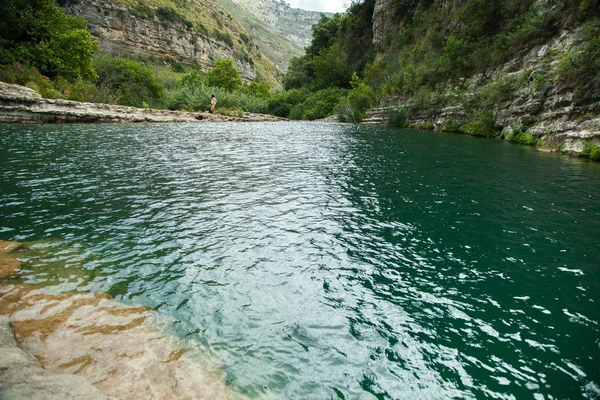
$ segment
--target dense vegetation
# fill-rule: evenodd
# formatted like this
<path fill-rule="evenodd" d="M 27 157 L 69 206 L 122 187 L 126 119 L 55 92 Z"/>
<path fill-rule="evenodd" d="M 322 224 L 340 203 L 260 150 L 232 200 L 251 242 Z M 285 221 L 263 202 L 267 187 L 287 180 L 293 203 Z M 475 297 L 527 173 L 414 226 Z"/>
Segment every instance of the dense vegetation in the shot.
<path fill-rule="evenodd" d="M 283 83 L 289 94 L 281 93 L 269 103 L 270 111 L 293 118 L 309 118 L 315 114 L 306 111 L 310 105 L 303 100 L 311 96 L 325 99 L 335 90 L 342 90 L 337 104 L 328 100 L 319 107 L 329 113 L 336 112 L 342 121 L 360 121 L 373 105 L 403 104 L 403 108 L 389 111 L 389 125 L 408 126 L 411 121 L 428 120 L 419 116 L 436 115 L 448 105 L 460 109 L 463 116 L 460 120 L 448 121 L 440 128 L 444 131 L 460 132 L 476 136 L 499 136 L 495 115 L 499 104 L 518 90 L 540 91 L 549 84 L 562 85 L 579 95 L 600 86 L 600 5 L 598 0 L 551 0 L 544 2 L 529 0 L 473 0 L 445 1 L 423 0 L 394 0 L 391 12 L 386 17 L 388 23 L 377 48 L 373 45 L 372 28 L 374 0 L 366 0 L 353 3 L 346 14 L 322 19 L 313 28 L 313 39 L 304 56 L 293 59 Z M 583 24 L 585 28 L 581 41 L 568 52 L 559 54 L 551 47 L 539 66 L 517 73 L 498 73 L 496 69 L 508 61 L 523 57 L 535 46 L 540 47 L 565 28 L 577 27 Z M 505 138 L 512 142 L 529 145 L 540 144 L 533 136 L 524 133 L 528 125 L 511 126 L 512 133 Z M 590 144 L 586 152 L 596 156 L 596 149 Z M 416 126 L 429 129 L 433 127 L 429 121 Z"/>
<path fill-rule="evenodd" d="M 97 53 L 98 46 L 91 38 L 84 20 L 66 15 L 60 8 L 55 7 L 52 0 L 6 0 L 5 14 L 0 22 L 0 81 L 25 85 L 39 92 L 43 97 L 157 108 L 200 111 L 209 109 L 211 93 L 217 95 L 219 101 L 217 111 L 227 113 L 234 109 L 256 112 L 266 112 L 271 91 L 268 83 L 253 82 L 245 86 L 232 60 L 215 60 L 214 67 L 207 73 L 202 72 L 199 66 L 184 65 L 174 60 L 165 61 L 154 57 L 123 58 Z M 144 2 L 138 1 L 135 11 L 148 17 L 157 15 L 160 19 L 173 22 L 189 21 L 186 16 L 167 6 L 150 7 Z M 239 39 L 251 47 L 251 41 L 245 34 Z"/>

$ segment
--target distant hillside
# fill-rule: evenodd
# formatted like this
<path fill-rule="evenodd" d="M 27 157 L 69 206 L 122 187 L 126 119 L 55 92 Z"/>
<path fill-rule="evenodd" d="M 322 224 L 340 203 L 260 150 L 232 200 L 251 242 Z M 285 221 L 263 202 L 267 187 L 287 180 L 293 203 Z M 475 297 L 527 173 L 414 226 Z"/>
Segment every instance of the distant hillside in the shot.
<path fill-rule="evenodd" d="M 166 61 L 175 60 L 188 64 L 197 63 L 206 70 L 210 68 L 215 60 L 225 58 L 233 59 L 236 67 L 245 81 L 262 80 L 269 82 L 273 86 L 279 86 L 282 76 L 281 70 L 267 57 L 263 55 L 259 48 L 252 40 L 239 21 L 214 0 L 59 0 L 58 4 L 69 14 L 84 17 L 92 34 L 97 39 L 103 52 L 116 55 L 126 55 L 141 54 L 158 58 Z"/>
<path fill-rule="evenodd" d="M 305 47 L 309 45 L 312 37 L 312 26 L 319 21 L 321 13 L 293 8 L 284 1 L 276 0 L 217 0 L 220 4 L 232 13 L 241 22 L 262 51 L 282 69 L 286 71 L 291 57 L 303 55 Z M 329 12 L 324 15 L 331 16 Z"/>

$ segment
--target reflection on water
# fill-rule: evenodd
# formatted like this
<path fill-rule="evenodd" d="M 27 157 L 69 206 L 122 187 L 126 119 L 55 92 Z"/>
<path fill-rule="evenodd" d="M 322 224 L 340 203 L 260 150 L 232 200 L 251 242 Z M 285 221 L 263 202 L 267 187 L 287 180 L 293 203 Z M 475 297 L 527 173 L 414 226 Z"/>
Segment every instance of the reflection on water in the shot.
<path fill-rule="evenodd" d="M 460 136 L 336 124 L 286 123 L 246 125 L 75 126 L 7 127 L 0 137 L 1 190 L 0 205 L 0 239 L 41 242 L 19 251 L 20 275 L 8 278 L 16 292 L 22 284 L 43 286 L 45 293 L 80 292 L 106 293 L 122 303 L 145 307 L 176 336 L 200 347 L 222 367 L 217 375 L 234 391 L 251 398 L 305 399 L 352 398 L 594 398 L 600 396 L 600 204 L 597 199 L 600 176 L 598 165 L 534 152 L 518 146 Z M 132 324 L 135 316 L 119 316 L 119 324 Z M 88 361 L 83 360 L 67 368 L 77 370 Z"/>

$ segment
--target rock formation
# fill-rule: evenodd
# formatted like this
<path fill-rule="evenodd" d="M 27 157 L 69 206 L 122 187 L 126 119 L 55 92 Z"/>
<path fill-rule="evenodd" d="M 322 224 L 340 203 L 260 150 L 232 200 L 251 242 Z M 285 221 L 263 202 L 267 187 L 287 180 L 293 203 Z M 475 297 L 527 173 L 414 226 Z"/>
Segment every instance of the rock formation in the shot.
<path fill-rule="evenodd" d="M 117 55 L 131 55 L 140 54 L 148 56 L 156 56 L 165 60 L 179 60 L 185 63 L 196 63 L 208 70 L 216 59 L 233 59 L 236 67 L 243 80 L 248 81 L 254 80 L 259 72 L 256 65 L 244 57 L 240 57 L 242 44 L 230 45 L 206 32 L 201 32 L 183 21 L 161 19 L 156 15 L 146 15 L 134 12 L 130 9 L 116 2 L 111 1 L 82 0 L 73 2 L 67 2 L 62 6 L 66 13 L 84 18 L 88 23 L 88 27 L 94 39 L 98 40 L 101 51 Z M 222 16 L 228 14 L 216 2 L 208 2 L 214 15 L 220 16 L 219 23 L 231 32 L 244 33 L 243 27 L 236 21 Z"/>
<path fill-rule="evenodd" d="M 44 99 L 36 92 L 26 87 L 0 82 L 0 123 L 108 123 L 171 122 L 260 122 L 283 121 L 284 119 L 269 115 L 249 113 L 231 116 L 216 114 L 187 112 L 147 109 L 140 109 L 132 107 L 94 103 L 79 102 L 66 100 Z"/>

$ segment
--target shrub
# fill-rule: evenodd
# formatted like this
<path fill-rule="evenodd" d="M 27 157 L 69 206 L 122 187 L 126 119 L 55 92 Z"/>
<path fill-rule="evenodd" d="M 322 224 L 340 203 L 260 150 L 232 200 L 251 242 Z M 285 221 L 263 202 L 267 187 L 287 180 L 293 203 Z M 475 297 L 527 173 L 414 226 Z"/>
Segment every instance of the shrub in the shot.
<path fill-rule="evenodd" d="M 233 40 L 231 36 L 228 32 L 222 32 L 218 30 L 215 30 L 214 33 L 215 38 L 220 41 L 225 43 L 226 44 L 230 47 L 234 46 Z"/>
<path fill-rule="evenodd" d="M 232 110 L 239 108 L 250 112 L 259 113 L 267 113 L 267 104 L 266 100 L 245 94 L 240 91 L 233 92 L 229 92 L 219 88 L 208 86 L 203 84 L 196 86 L 182 86 L 166 93 L 164 103 L 165 107 L 171 110 L 184 110 L 205 111 L 210 108 L 210 98 L 213 93 L 218 101 L 217 106 L 219 110 L 227 109 Z"/>
<path fill-rule="evenodd" d="M 498 135 L 498 132 L 495 128 L 495 120 L 492 113 L 488 112 L 480 111 L 474 111 L 470 119 L 466 122 L 460 127 L 460 131 L 469 135 L 474 136 L 493 137 Z"/>
<path fill-rule="evenodd" d="M 600 161 L 600 145 L 595 144 L 590 142 L 586 142 L 584 149 L 582 152 L 582 155 L 596 161 Z"/>
<path fill-rule="evenodd" d="M 189 87 L 191 88 L 201 86 L 207 83 L 207 79 L 202 73 L 197 70 L 194 70 L 189 73 L 185 75 L 180 79 L 179 84 L 182 87 Z"/>
<path fill-rule="evenodd" d="M 509 142 L 514 143 L 531 146 L 533 146 L 537 144 L 537 142 L 534 136 L 523 132 L 517 132 L 519 131 L 511 133 L 510 133 L 506 136 L 505 140 Z"/>
<path fill-rule="evenodd" d="M 311 93 L 306 89 L 291 89 L 293 90 L 284 91 L 276 94 L 269 100 L 267 109 L 270 114 L 286 118 L 289 117 L 292 107 L 305 101 Z"/>
<path fill-rule="evenodd" d="M 585 24 L 585 44 L 577 47 L 567 54 L 565 58 L 559 65 L 557 69 L 558 78 L 562 83 L 581 88 L 588 87 L 598 87 L 600 84 L 600 22 L 596 19 Z"/>
<path fill-rule="evenodd" d="M 302 111 L 302 119 L 309 120 L 321 119 L 333 114 L 335 107 L 339 103 L 341 98 L 345 95 L 346 91 L 339 88 L 331 88 L 325 89 L 313 93 L 299 106 Z"/>
<path fill-rule="evenodd" d="M 96 83 L 113 91 L 120 104 L 132 106 L 141 107 L 143 102 L 151 104 L 156 104 L 161 100 L 163 92 L 163 88 L 158 82 L 155 76 L 150 69 L 134 61 L 122 58 L 104 55 L 95 58 L 94 65 L 99 75 Z"/>
<path fill-rule="evenodd" d="M 232 92 L 238 88 L 242 87 L 243 83 L 236 68 L 235 67 L 232 60 L 228 59 L 221 59 L 215 61 L 212 68 L 208 74 L 207 79 L 209 86 L 219 87 L 227 91 Z"/>
<path fill-rule="evenodd" d="M 159 6 L 156 10 L 156 14 L 160 20 L 166 23 L 178 23 L 183 25 L 190 30 L 193 26 L 193 23 L 186 18 L 185 16 L 181 15 L 178 11 L 171 7 L 167 6 Z"/>
<path fill-rule="evenodd" d="M 402 108 L 395 108 L 397 109 L 392 109 L 388 111 L 387 116 L 387 125 L 391 127 L 403 128 L 407 128 L 407 117 L 406 110 Z"/>
<path fill-rule="evenodd" d="M 267 98 L 271 97 L 270 86 L 268 83 L 264 82 L 263 83 L 257 82 L 252 82 L 244 87 L 243 92 L 248 95 L 266 99 Z"/>
<path fill-rule="evenodd" d="M 355 111 L 349 102 L 347 98 L 343 98 L 340 102 L 336 108 L 337 112 L 338 121 L 343 122 L 356 123 L 360 122 L 360 121 Z"/>
<path fill-rule="evenodd" d="M 155 17 L 157 15 L 156 14 L 153 8 L 148 5 L 145 1 L 141 0 L 139 0 L 136 5 L 129 10 L 131 14 L 139 18 L 147 19 L 151 19 Z"/>
<path fill-rule="evenodd" d="M 2 7 L 2 22 L 0 22 L 0 64 L 9 64 L 16 61 L 34 66 L 44 75 L 53 78 L 59 75 L 69 80 L 74 80 L 81 78 L 88 80 L 95 78 L 96 74 L 92 66 L 92 57 L 97 48 L 96 42 L 92 41 L 90 34 L 86 29 L 86 23 L 83 19 L 66 15 L 63 11 L 55 6 L 52 0 L 27 1 L 23 0 L 4 0 Z"/>

